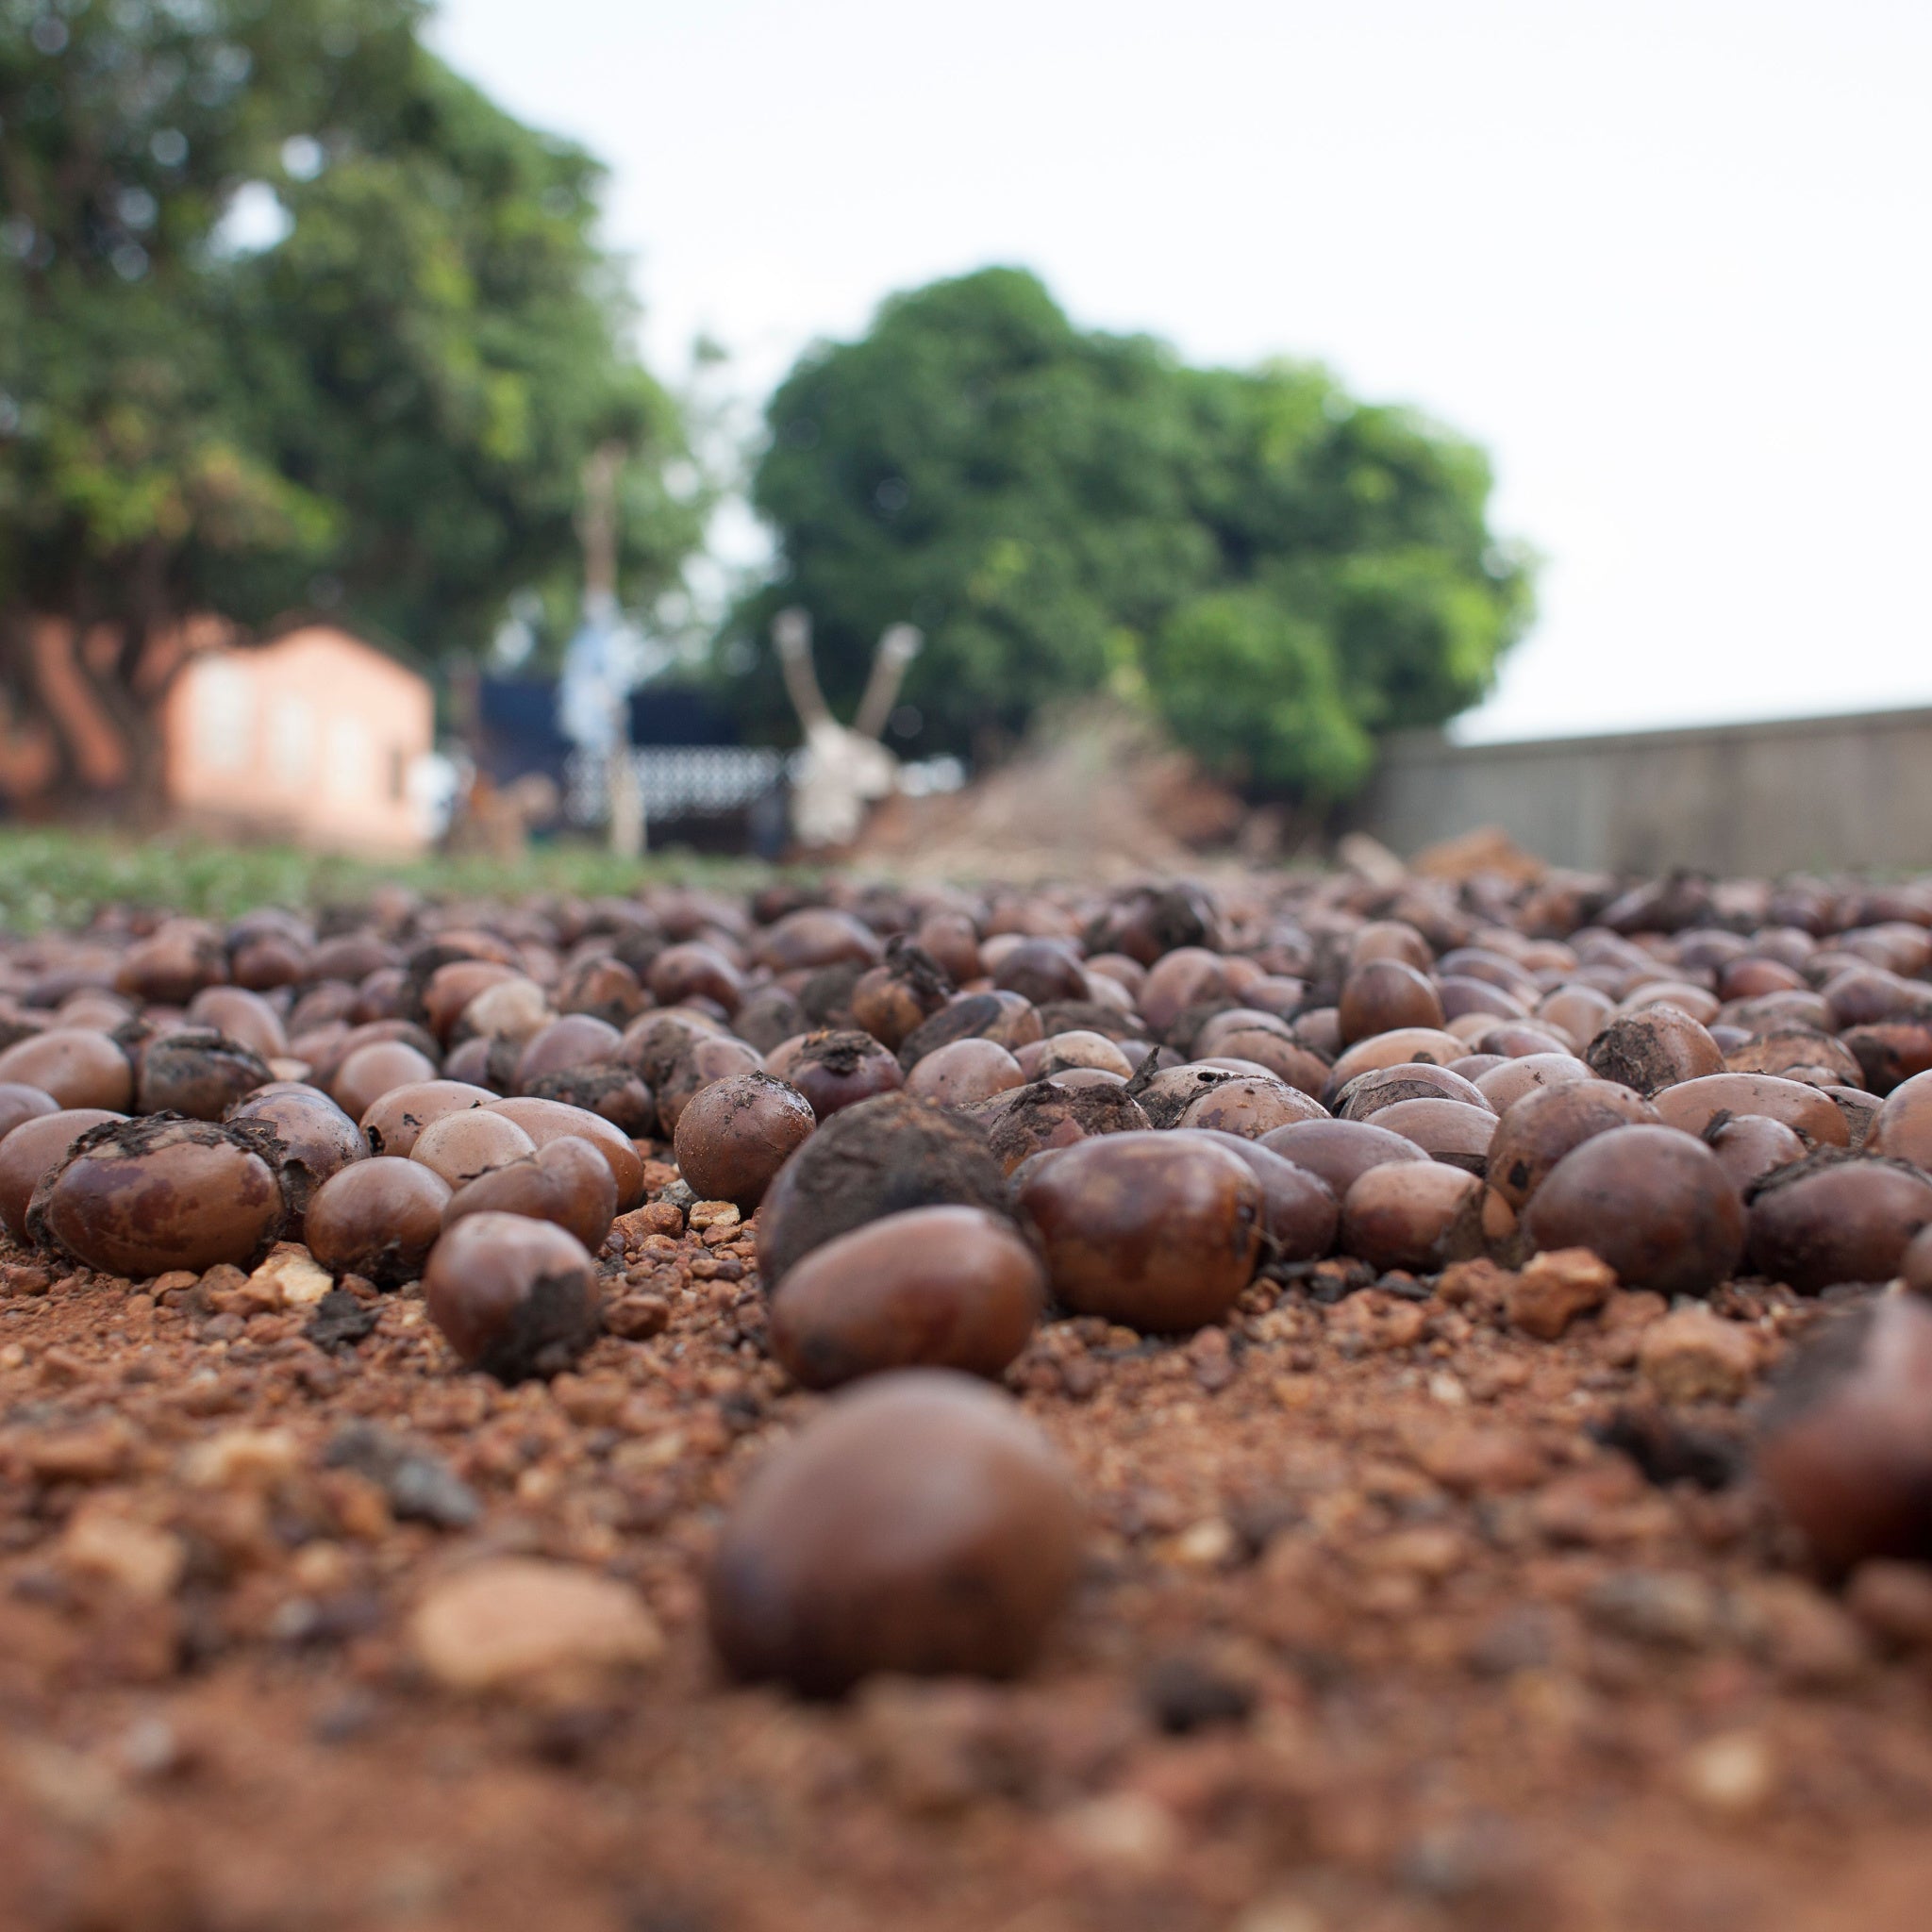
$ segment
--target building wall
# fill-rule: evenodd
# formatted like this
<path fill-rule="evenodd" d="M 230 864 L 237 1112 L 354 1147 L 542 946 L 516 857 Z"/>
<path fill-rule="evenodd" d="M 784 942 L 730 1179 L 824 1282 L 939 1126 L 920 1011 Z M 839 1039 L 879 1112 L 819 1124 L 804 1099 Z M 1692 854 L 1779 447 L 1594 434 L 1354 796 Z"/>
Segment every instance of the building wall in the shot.
<path fill-rule="evenodd" d="M 1353 823 L 1406 857 L 1440 839 L 1492 824 L 1554 863 L 1589 869 L 1646 872 L 1682 865 L 1737 875 L 1848 868 L 1888 871 L 1932 869 L 1932 708 L 1707 728 L 1460 747 L 1434 734 L 1403 735 L 1391 740 L 1376 776 L 1351 814 Z"/>
<path fill-rule="evenodd" d="M 417 792 L 416 767 L 433 747 L 433 698 L 427 680 L 342 629 L 310 625 L 255 649 L 208 653 L 194 659 L 175 681 L 165 704 L 163 721 L 165 788 L 175 813 L 185 821 L 320 847 L 383 852 L 417 851 L 427 841 Z"/>

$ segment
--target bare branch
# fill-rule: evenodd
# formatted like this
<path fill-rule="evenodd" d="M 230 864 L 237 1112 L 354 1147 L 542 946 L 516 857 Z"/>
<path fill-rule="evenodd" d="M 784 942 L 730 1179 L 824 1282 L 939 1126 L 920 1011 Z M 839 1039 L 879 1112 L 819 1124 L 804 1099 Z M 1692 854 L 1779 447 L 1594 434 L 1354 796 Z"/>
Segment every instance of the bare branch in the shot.
<path fill-rule="evenodd" d="M 807 733 L 832 722 L 831 714 L 819 687 L 812 660 L 810 617 L 799 607 L 788 607 L 774 617 L 772 632 L 789 695 Z"/>
<path fill-rule="evenodd" d="M 880 638 L 866 688 L 853 727 L 861 736 L 876 740 L 882 736 L 903 683 L 906 668 L 923 646 L 923 634 L 916 626 L 904 623 L 890 625 Z"/>

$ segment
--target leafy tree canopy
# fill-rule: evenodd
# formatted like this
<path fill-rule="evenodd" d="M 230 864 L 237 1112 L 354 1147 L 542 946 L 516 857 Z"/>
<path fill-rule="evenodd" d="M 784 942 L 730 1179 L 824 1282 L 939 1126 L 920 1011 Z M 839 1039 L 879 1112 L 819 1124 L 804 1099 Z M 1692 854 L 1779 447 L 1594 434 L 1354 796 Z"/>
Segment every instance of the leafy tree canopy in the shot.
<path fill-rule="evenodd" d="M 861 341 L 813 348 L 773 396 L 753 500 L 778 534 L 779 578 L 742 605 L 720 652 L 748 718 L 775 732 L 789 724 L 763 627 L 778 605 L 801 603 L 815 618 L 819 675 L 836 708 L 857 701 L 880 628 L 907 617 L 928 633 L 904 694 L 922 720 L 904 749 L 968 751 L 1018 734 L 1042 704 L 1108 683 L 1142 692 L 1178 738 L 1219 772 L 1267 791 L 1316 800 L 1342 796 L 1367 774 L 1376 732 L 1444 720 L 1480 697 L 1531 610 L 1528 563 L 1488 529 L 1489 468 L 1479 449 L 1408 411 L 1357 403 L 1323 369 L 1277 362 L 1253 371 L 1188 368 L 1157 341 L 1076 330 L 1032 274 L 996 267 L 889 300 Z"/>
<path fill-rule="evenodd" d="M 206 608 L 255 625 L 294 607 L 330 607 L 427 655 L 481 647 L 515 592 L 546 594 L 560 627 L 578 569 L 575 523 L 586 459 L 614 440 L 634 453 L 620 479 L 620 591 L 634 602 L 669 588 L 701 531 L 705 505 L 664 482 L 685 452 L 678 408 L 635 359 L 618 271 L 594 239 L 600 169 L 577 147 L 523 127 L 420 45 L 416 0 L 0 0 L 0 612 L 54 612 L 121 629 L 130 665 L 145 634 L 183 611 Z"/>

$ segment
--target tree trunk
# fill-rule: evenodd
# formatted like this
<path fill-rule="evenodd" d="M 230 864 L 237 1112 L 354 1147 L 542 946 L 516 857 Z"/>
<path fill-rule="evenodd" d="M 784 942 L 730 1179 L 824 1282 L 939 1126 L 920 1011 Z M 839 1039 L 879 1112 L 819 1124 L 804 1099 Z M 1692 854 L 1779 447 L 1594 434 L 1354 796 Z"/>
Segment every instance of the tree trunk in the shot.
<path fill-rule="evenodd" d="M 232 626 L 204 615 L 143 627 L 120 621 L 85 621 L 62 612 L 17 609 L 0 613 L 0 796 L 13 814 L 33 819 L 108 820 L 151 830 L 166 817 L 162 705 L 173 681 L 194 653 L 232 640 Z"/>

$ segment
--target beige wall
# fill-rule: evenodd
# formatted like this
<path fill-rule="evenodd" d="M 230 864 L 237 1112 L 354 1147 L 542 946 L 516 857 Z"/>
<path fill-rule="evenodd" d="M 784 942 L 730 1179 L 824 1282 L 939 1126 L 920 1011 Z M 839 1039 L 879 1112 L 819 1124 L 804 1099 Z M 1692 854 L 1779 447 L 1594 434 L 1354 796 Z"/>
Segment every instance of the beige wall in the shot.
<path fill-rule="evenodd" d="M 1680 865 L 1737 875 L 1844 868 L 1896 873 L 1932 868 L 1932 710 L 1919 709 L 1705 728 L 1457 747 L 1433 734 L 1398 736 L 1388 743 L 1374 781 L 1351 812 L 1351 821 L 1406 857 L 1434 841 L 1490 824 L 1500 825 L 1524 846 L 1559 865 L 1644 873 Z"/>
<path fill-rule="evenodd" d="M 426 680 L 342 630 L 317 625 L 290 632 L 260 648 L 208 653 L 191 661 L 170 691 L 163 715 L 165 784 L 171 806 L 183 820 L 319 847 L 393 852 L 419 850 L 426 841 L 420 808 L 413 801 L 412 768 L 433 746 L 433 698 Z"/>

